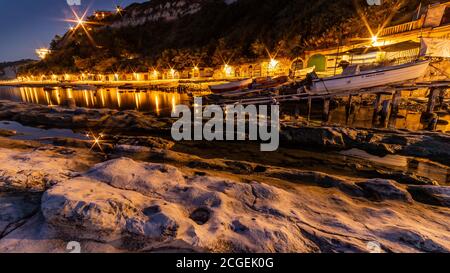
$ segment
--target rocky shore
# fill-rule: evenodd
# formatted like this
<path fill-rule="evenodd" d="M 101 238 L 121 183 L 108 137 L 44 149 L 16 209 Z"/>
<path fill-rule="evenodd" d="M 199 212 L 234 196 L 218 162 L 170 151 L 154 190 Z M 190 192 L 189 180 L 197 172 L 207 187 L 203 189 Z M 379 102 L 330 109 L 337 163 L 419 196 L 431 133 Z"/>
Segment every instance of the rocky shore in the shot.
<path fill-rule="evenodd" d="M 446 181 L 438 181 L 427 176 L 421 176 L 419 170 L 406 170 L 356 157 L 342 156 L 341 151 L 357 149 L 379 157 L 398 156 L 448 169 L 450 160 L 450 142 L 447 134 L 401 131 L 371 130 L 331 127 L 283 126 L 281 134 L 283 147 L 269 157 L 260 153 L 255 143 L 174 143 L 167 136 L 172 121 L 133 111 L 70 109 L 0 101 L 0 120 L 15 121 L 28 126 L 70 128 L 83 131 L 94 127 L 103 134 L 102 142 L 92 148 L 91 141 L 60 138 L 25 140 L 11 139 L 18 132 L 3 130 L 0 135 L 0 243 L 0 252 L 68 252 L 68 242 L 80 242 L 82 252 L 344 252 L 371 252 L 375 244 L 379 252 L 450 252 L 450 188 Z"/>

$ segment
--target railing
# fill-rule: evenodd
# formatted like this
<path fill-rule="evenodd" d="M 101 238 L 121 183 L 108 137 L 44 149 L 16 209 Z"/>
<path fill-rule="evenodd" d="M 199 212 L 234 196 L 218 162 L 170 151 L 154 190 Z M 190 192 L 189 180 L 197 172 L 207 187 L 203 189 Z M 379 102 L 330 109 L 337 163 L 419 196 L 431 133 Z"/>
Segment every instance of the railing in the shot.
<path fill-rule="evenodd" d="M 395 34 L 402 33 L 414 30 L 419 29 L 421 28 L 424 22 L 424 17 L 421 18 L 421 19 L 414 21 L 394 26 L 390 27 L 384 28 L 379 35 L 379 36 L 384 37 L 382 36 L 387 36 Z"/>

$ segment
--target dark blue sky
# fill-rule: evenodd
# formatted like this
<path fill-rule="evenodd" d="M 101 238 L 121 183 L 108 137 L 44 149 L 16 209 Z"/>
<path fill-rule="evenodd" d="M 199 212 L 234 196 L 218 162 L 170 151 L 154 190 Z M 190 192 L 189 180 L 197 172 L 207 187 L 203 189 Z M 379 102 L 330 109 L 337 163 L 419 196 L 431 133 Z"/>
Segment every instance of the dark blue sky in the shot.
<path fill-rule="evenodd" d="M 73 18 L 72 13 L 66 0 L 0 0 L 0 62 L 5 61 L 12 61 L 27 58 L 37 59 L 33 50 L 40 47 L 48 47 L 50 42 L 56 34 L 60 35 L 65 33 L 69 27 L 69 23 L 63 21 L 64 19 Z M 143 0 L 81 0 L 82 5 L 76 8 L 81 12 L 89 8 L 91 15 L 94 10 L 100 9 L 113 10 L 117 4 L 124 7 L 134 2 L 146 2 Z"/>

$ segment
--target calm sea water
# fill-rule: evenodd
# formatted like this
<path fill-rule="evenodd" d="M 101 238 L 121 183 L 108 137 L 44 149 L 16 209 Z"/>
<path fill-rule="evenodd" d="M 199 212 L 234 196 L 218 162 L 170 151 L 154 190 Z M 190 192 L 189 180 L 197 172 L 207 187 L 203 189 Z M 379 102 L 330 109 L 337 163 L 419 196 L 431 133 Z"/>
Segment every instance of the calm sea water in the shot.
<path fill-rule="evenodd" d="M 60 105 L 66 98 L 73 98 L 79 107 L 96 108 L 106 108 L 124 110 L 135 110 L 153 113 L 160 116 L 169 116 L 176 105 L 189 103 L 189 96 L 185 94 L 163 92 L 159 91 L 149 90 L 138 92 L 134 92 L 112 88 L 106 88 L 95 90 L 83 90 L 65 89 L 61 88 L 50 91 L 46 91 L 42 88 L 20 87 L 0 87 L 0 99 L 26 102 L 47 105 Z M 347 116 L 345 106 L 341 106 L 331 111 L 330 116 L 329 123 L 361 128 L 384 128 L 386 127 L 399 129 L 422 130 L 427 128 L 427 124 L 422 123 L 420 119 L 422 113 L 401 110 L 397 118 L 388 120 L 383 124 L 373 121 L 373 107 L 369 106 L 359 107 L 349 116 Z M 298 114 L 303 117 L 307 117 L 306 102 L 302 102 L 293 106 L 292 103 L 280 106 L 282 113 L 289 115 Z M 317 121 L 321 121 L 321 108 L 320 105 L 312 109 L 311 119 Z M 436 129 L 446 132 L 450 131 L 450 125 L 446 124 L 440 124 Z M 439 118 L 443 121 L 450 121 L 450 115 L 444 115 Z"/>
<path fill-rule="evenodd" d="M 143 92 L 129 92 L 125 90 L 120 90 L 116 88 L 107 88 L 95 90 L 79 90 L 58 88 L 51 91 L 47 91 L 42 88 L 20 87 L 0 87 L 0 99 L 25 102 L 46 105 L 59 105 L 69 98 L 73 98 L 78 107 L 95 108 L 106 108 L 124 110 L 137 110 L 145 112 L 151 112 L 160 115 L 170 115 L 174 107 L 179 104 L 185 103 L 189 98 L 186 94 L 172 93 L 148 90 Z"/>

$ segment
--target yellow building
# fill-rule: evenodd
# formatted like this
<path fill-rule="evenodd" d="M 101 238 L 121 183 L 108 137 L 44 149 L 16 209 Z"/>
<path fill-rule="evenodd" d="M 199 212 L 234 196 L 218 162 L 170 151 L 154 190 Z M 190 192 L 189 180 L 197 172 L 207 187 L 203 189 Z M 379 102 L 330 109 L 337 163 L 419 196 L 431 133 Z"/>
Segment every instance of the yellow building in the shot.
<path fill-rule="evenodd" d="M 348 44 L 338 47 L 312 50 L 306 51 L 303 60 L 303 67 L 315 67 L 316 72 L 320 74 L 327 75 L 339 74 L 342 70 L 338 65 L 343 61 L 347 61 L 353 64 L 364 64 L 381 63 L 385 61 L 393 61 L 397 63 L 408 62 L 418 57 L 421 46 L 422 39 L 441 39 L 446 40 L 450 39 L 450 2 L 428 6 L 425 12 L 421 14 L 419 19 L 402 24 L 385 28 L 379 33 L 377 37 L 372 37 L 371 41 L 360 43 Z"/>

